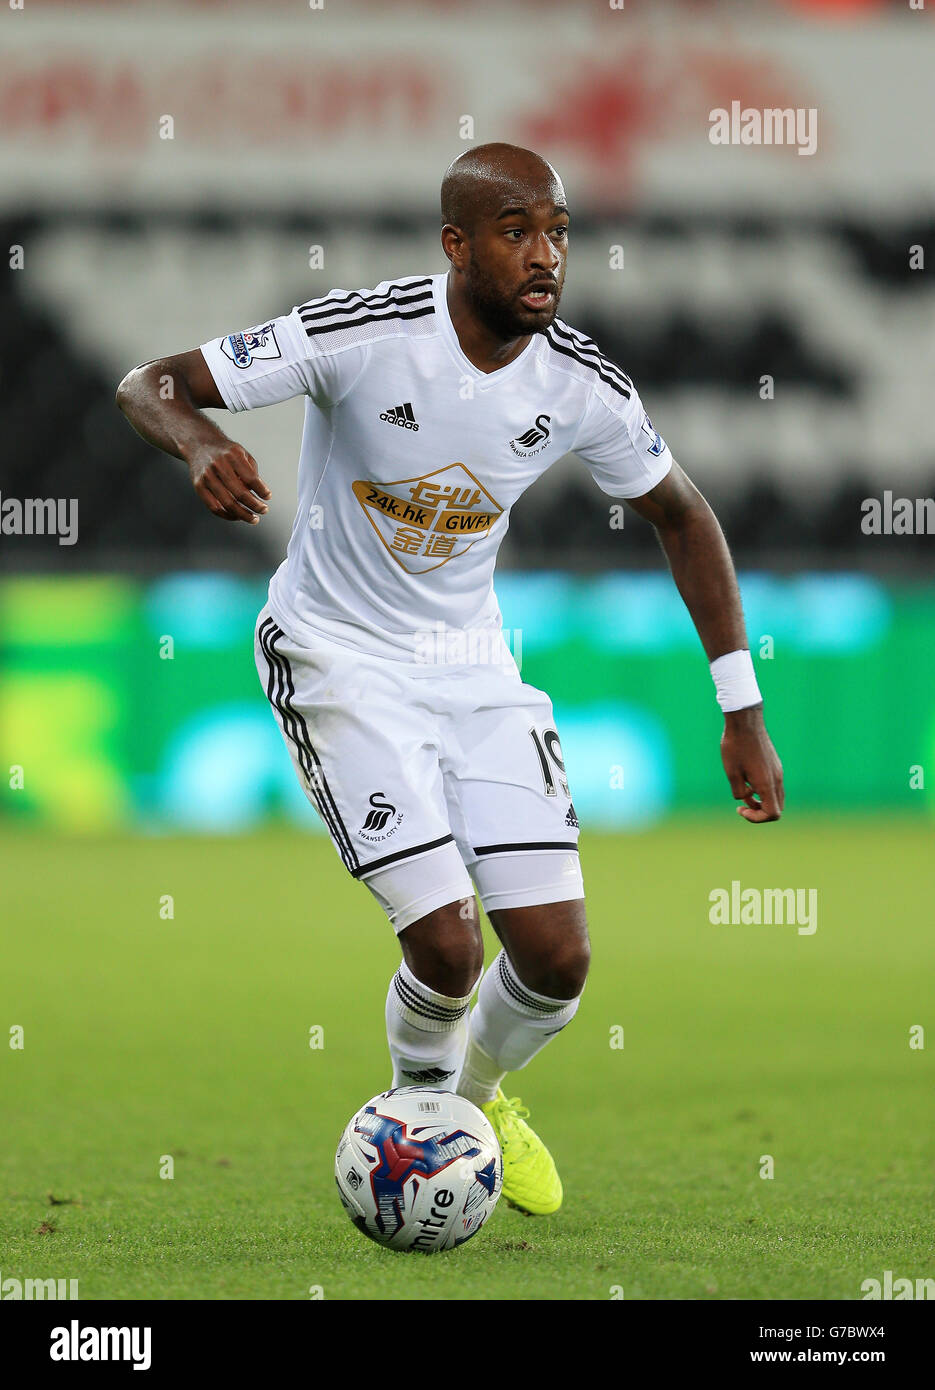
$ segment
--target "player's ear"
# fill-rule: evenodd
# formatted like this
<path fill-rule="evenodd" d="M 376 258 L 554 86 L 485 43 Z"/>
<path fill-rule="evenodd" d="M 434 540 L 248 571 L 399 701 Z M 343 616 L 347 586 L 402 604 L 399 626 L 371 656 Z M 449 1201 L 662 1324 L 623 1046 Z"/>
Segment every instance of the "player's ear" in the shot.
<path fill-rule="evenodd" d="M 441 243 L 446 256 L 454 267 L 459 270 L 463 270 L 467 259 L 467 240 L 460 228 L 456 227 L 451 224 L 446 224 L 441 230 Z"/>

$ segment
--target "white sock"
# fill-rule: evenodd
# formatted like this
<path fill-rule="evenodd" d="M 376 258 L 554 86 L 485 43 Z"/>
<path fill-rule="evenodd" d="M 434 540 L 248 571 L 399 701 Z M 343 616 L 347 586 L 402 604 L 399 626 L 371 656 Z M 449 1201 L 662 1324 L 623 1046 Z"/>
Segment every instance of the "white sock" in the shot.
<path fill-rule="evenodd" d="M 447 997 L 432 990 L 417 979 L 403 961 L 390 983 L 386 1004 L 386 1023 L 388 1043 L 393 1066 L 393 1087 L 419 1085 L 431 1089 L 454 1090 L 463 1059 L 467 1038 L 467 1010 L 476 985 L 462 998 Z"/>
<path fill-rule="evenodd" d="M 506 1072 L 522 1069 L 575 1016 L 581 997 L 563 1001 L 538 994 L 521 983 L 505 951 L 501 951 L 484 975 L 468 1026 L 468 1042 L 457 1090 L 478 1106 L 493 1100 Z"/>

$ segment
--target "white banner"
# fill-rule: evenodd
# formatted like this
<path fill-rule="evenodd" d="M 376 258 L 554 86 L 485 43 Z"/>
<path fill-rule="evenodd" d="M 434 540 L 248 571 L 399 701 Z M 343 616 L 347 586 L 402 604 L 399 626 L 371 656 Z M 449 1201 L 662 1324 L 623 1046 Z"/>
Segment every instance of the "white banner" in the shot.
<path fill-rule="evenodd" d="M 744 19 L 692 22 L 678 6 L 615 9 L 599 3 L 543 11 L 480 9 L 450 14 L 395 5 L 380 14 L 328 2 L 324 8 L 207 10 L 35 8 L 0 13 L 0 207 L 14 208 L 72 205 L 434 208 L 443 167 L 469 144 L 499 138 L 530 145 L 554 160 L 573 199 L 599 206 L 748 208 L 911 207 L 931 197 L 930 140 L 935 118 L 935 6 L 851 25 Z"/>

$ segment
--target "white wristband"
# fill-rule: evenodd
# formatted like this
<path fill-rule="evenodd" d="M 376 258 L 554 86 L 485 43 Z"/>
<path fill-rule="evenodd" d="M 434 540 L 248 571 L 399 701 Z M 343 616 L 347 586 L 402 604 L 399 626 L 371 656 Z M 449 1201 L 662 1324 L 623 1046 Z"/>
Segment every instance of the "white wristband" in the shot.
<path fill-rule="evenodd" d="M 750 650 L 743 649 L 723 655 L 710 663 L 710 671 L 715 684 L 717 702 L 723 712 L 731 712 L 759 704 L 762 699 L 756 679 Z"/>

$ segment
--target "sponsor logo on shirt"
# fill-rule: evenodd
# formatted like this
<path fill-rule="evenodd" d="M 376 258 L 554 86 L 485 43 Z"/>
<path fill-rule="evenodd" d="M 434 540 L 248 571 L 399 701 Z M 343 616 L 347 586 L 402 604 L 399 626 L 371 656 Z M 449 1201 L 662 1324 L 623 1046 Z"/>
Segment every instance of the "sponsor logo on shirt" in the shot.
<path fill-rule="evenodd" d="M 510 448 L 517 455 L 521 457 L 532 457 L 539 453 L 547 447 L 550 435 L 550 416 L 546 414 L 540 414 L 536 419 L 534 425 L 521 434 L 510 441 Z"/>
<path fill-rule="evenodd" d="M 352 490 L 379 539 L 396 562 L 409 574 L 425 573 L 464 553 L 479 539 L 486 535 L 504 510 L 462 462 L 455 463 L 416 478 L 378 484 L 367 480 L 353 481 Z"/>
<path fill-rule="evenodd" d="M 271 322 L 243 332 L 230 335 L 221 341 L 221 349 L 238 368 L 243 369 L 248 368 L 254 359 L 269 359 L 280 358 L 281 354 Z"/>

